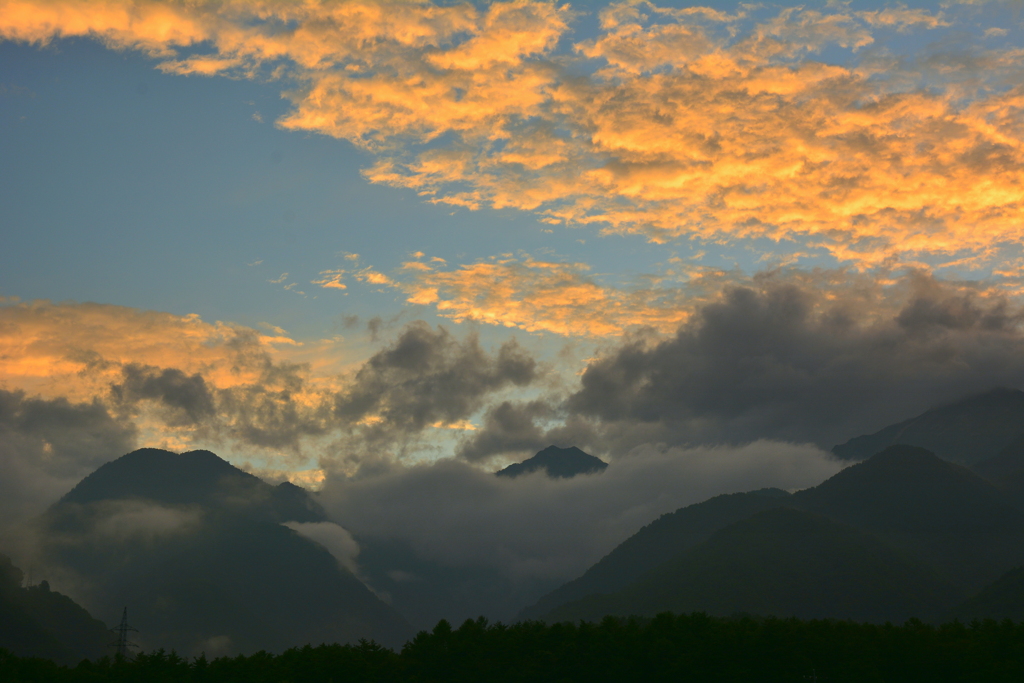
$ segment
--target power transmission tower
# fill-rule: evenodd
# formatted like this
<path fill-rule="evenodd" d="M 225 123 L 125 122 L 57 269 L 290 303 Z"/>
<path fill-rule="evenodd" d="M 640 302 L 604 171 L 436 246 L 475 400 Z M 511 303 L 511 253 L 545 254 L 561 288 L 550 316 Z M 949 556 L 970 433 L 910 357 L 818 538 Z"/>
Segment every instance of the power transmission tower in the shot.
<path fill-rule="evenodd" d="M 128 632 L 138 632 L 136 629 L 129 626 L 127 618 L 127 607 L 125 607 L 123 612 L 122 619 L 119 625 L 116 629 L 111 629 L 117 636 L 116 641 L 110 645 L 116 648 L 115 655 L 117 659 L 126 659 L 129 654 L 129 648 L 138 647 L 135 643 L 129 641 L 128 636 Z"/>

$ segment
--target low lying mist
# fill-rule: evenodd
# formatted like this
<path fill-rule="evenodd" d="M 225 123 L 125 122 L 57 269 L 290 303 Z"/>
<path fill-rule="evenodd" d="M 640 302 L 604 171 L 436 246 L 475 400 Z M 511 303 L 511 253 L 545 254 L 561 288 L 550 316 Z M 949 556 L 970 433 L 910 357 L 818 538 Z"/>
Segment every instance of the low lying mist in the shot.
<path fill-rule="evenodd" d="M 329 474 L 319 498 L 331 516 L 359 539 L 385 539 L 406 542 L 421 559 L 449 567 L 474 566 L 494 568 L 513 580 L 567 580 L 578 575 L 629 536 L 659 516 L 719 494 L 773 487 L 792 490 L 815 486 L 847 465 L 813 445 L 761 441 L 737 447 L 664 448 L 651 445 L 634 449 L 630 456 L 612 461 L 603 473 L 577 476 L 570 479 L 550 479 L 542 471 L 512 479 L 500 478 L 453 458 L 414 466 L 392 465 L 351 477 Z"/>

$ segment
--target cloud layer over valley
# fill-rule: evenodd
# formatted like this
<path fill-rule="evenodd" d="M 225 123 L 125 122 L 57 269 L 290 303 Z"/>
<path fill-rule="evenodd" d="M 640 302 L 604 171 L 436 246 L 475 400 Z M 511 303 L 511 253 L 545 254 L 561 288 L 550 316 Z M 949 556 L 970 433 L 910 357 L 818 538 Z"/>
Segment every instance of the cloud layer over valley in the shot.
<path fill-rule="evenodd" d="M 357 538 L 408 544 L 421 560 L 447 567 L 487 567 L 515 583 L 563 581 L 573 578 L 627 537 L 658 516 L 715 495 L 771 487 L 798 489 L 816 485 L 848 464 L 812 446 L 758 440 L 742 447 L 661 448 L 652 446 L 638 448 L 628 457 L 613 460 L 603 473 L 551 480 L 542 471 L 512 479 L 497 476 L 453 459 L 431 464 L 370 468 L 353 476 L 329 475 L 319 498 L 329 513 Z M 408 576 L 403 579 L 413 581 L 424 577 Z"/>

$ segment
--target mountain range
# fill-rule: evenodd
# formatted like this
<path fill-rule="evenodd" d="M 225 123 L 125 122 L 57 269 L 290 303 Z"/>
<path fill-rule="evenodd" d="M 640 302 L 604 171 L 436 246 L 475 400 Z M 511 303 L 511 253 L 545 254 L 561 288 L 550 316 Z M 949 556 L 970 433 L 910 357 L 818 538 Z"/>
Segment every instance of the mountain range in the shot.
<path fill-rule="evenodd" d="M 550 620 L 596 619 L 608 614 L 652 616 L 662 611 L 703 611 L 724 617 L 739 612 L 767 615 L 899 622 L 914 617 L 934 621 L 959 615 L 1000 616 L 1003 612 L 995 608 L 1016 591 L 1018 603 L 1024 608 L 1024 577 L 1018 568 L 1024 565 L 1024 511 L 996 484 L 963 467 L 941 459 L 925 449 L 899 444 L 845 469 L 818 486 L 791 494 L 775 490 L 720 496 L 661 517 L 620 545 L 585 573 L 521 612 L 520 617 Z"/>
<path fill-rule="evenodd" d="M 833 447 L 836 457 L 857 462 L 818 486 L 791 494 L 775 489 L 718 496 L 662 516 L 619 545 L 579 577 L 561 586 L 520 612 L 519 618 L 562 619 L 594 618 L 602 614 L 652 614 L 662 610 L 702 610 L 725 616 L 735 611 L 767 614 L 892 619 L 895 615 L 942 618 L 963 614 L 1000 616 L 1011 592 L 1019 592 L 1020 613 L 1024 616 L 1024 550 L 1024 391 L 1000 388 L 926 411 L 914 418 Z M 863 584 L 835 572 L 847 563 L 860 563 L 879 588 L 873 597 Z M 920 587 L 929 600 L 900 602 L 885 592 L 894 584 Z M 858 597 L 855 613 L 830 600 L 829 590 Z M 757 575 L 741 576 L 740 566 L 763 568 Z M 799 582 L 805 594 L 788 593 L 791 580 Z M 805 596 L 821 591 L 813 603 L 822 609 L 809 609 Z M 895 554 L 882 563 L 883 547 Z M 760 592 L 746 593 L 750 585 L 760 585 Z M 731 562 L 738 564 L 733 572 L 722 569 Z M 764 602 L 762 594 L 772 594 L 774 602 Z"/>
<path fill-rule="evenodd" d="M 501 619 L 598 620 L 609 614 L 651 616 L 663 611 L 787 616 L 899 622 L 915 617 L 931 621 L 993 617 L 1024 620 L 1024 418 L 1024 391 L 998 390 L 930 410 L 915 418 L 836 446 L 834 453 L 852 464 L 817 486 L 796 492 L 768 489 L 720 495 L 665 515 L 647 524 L 573 581 L 514 584 L 496 569 L 450 567 L 422 559 L 411 544 L 358 536 L 358 578 L 350 561 L 334 556 L 305 530 L 324 526 L 347 535 L 306 490 L 288 483 L 273 486 L 206 451 L 180 453 L 143 448 L 110 462 L 85 478 L 35 522 L 34 574 L 41 568 L 82 606 L 43 583 L 22 587 L 22 572 L 0 555 L 0 648 L 68 663 L 107 652 L 111 635 L 95 616 L 115 622 L 126 604 L 142 647 L 174 649 L 183 655 L 278 651 L 297 645 L 372 639 L 396 647 L 443 617 L 455 622 L 484 613 Z M 507 478 L 540 471 L 553 478 L 598 474 L 608 465 L 578 449 L 552 447 L 495 474 Z"/>

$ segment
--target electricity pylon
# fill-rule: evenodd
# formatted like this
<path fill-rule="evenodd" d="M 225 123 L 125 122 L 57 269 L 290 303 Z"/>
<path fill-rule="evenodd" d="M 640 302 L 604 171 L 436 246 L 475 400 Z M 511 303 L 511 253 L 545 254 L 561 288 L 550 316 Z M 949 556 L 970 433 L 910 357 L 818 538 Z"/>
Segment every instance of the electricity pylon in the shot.
<path fill-rule="evenodd" d="M 135 643 L 129 641 L 128 636 L 128 632 L 138 632 L 136 629 L 129 626 L 127 618 L 127 607 L 125 607 L 123 612 L 122 619 L 119 625 L 116 629 L 111 629 L 117 636 L 117 640 L 110 644 L 117 649 L 115 655 L 117 659 L 127 659 L 129 652 L 129 648 L 138 647 Z"/>

